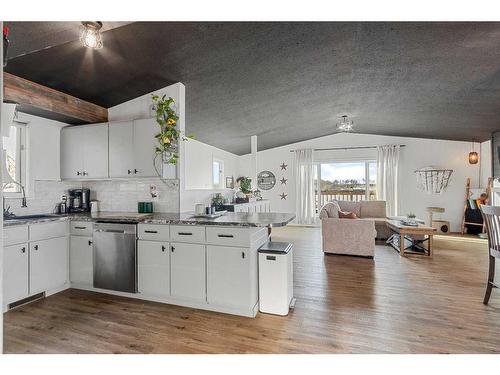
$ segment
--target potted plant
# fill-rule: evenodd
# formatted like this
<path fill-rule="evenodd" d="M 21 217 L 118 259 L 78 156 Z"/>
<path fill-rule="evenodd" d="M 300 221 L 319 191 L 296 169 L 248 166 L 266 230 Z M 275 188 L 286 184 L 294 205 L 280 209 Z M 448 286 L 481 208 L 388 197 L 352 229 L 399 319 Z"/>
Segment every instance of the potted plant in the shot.
<path fill-rule="evenodd" d="M 160 129 L 159 133 L 155 135 L 158 143 L 155 149 L 155 156 L 153 161 L 157 174 L 162 177 L 156 166 L 156 160 L 160 156 L 163 164 L 177 165 L 179 157 L 179 139 L 184 141 L 191 137 L 185 137 L 179 129 L 178 130 L 177 122 L 179 118 L 176 112 L 174 99 L 171 97 L 152 95 L 152 100 L 153 102 L 152 109 L 155 113 L 155 117 Z"/>
<path fill-rule="evenodd" d="M 247 177 L 244 177 L 240 182 L 240 190 L 249 198 L 250 198 L 252 194 L 251 179 Z"/>
<path fill-rule="evenodd" d="M 407 215 L 407 219 L 409 223 L 414 225 L 414 224 L 418 223 L 416 221 L 416 216 L 413 212 L 409 212 Z"/>

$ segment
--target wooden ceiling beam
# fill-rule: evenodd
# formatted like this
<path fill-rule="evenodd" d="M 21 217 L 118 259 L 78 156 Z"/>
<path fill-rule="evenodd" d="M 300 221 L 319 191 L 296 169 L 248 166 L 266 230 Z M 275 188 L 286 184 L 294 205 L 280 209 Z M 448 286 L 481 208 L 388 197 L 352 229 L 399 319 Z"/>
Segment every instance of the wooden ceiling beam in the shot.
<path fill-rule="evenodd" d="M 18 104 L 32 106 L 36 108 L 66 116 L 90 123 L 108 122 L 108 109 L 53 89 L 25 79 L 6 72 L 3 73 L 4 83 L 4 100 Z"/>

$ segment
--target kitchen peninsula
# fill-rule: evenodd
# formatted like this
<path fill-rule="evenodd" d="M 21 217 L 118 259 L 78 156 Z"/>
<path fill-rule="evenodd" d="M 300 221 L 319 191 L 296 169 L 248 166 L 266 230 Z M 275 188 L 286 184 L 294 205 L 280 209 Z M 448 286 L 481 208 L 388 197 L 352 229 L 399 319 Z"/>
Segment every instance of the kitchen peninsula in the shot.
<path fill-rule="evenodd" d="M 42 215 L 38 217 L 16 218 L 5 221 L 4 226 L 6 253 L 6 290 L 4 302 L 4 310 L 17 306 L 17 301 L 24 301 L 41 294 L 49 295 L 68 288 L 75 288 L 203 309 L 251 317 L 255 316 L 258 310 L 258 248 L 268 241 L 268 227 L 284 226 L 294 219 L 294 214 L 274 213 L 228 213 L 215 219 L 195 218 L 192 214 L 162 213 L 147 214 L 108 212 L 82 213 L 63 216 L 53 215 Z M 113 224 L 129 225 L 135 232 L 132 240 L 137 244 L 137 264 L 135 292 L 126 292 L 95 287 L 96 234 L 96 225 L 109 225 Z"/>

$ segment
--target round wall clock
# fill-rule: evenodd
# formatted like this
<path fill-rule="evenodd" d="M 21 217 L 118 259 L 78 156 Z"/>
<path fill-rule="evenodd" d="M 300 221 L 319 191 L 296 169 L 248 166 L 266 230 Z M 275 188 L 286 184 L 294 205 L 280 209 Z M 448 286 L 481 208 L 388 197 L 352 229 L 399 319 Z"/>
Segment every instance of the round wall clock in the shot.
<path fill-rule="evenodd" d="M 275 185 L 276 181 L 276 177 L 275 176 L 272 172 L 268 171 L 262 171 L 258 174 L 257 179 L 257 184 L 259 189 L 264 190 L 268 190 L 272 189 Z"/>

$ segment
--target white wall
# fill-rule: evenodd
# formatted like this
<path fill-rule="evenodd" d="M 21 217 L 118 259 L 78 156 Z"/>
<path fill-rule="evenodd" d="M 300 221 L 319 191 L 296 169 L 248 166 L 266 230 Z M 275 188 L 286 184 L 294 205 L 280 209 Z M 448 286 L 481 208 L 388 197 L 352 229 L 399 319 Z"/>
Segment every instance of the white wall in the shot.
<path fill-rule="evenodd" d="M 447 211 L 442 215 L 443 219 L 449 220 L 453 231 L 458 231 L 461 225 L 465 184 L 466 178 L 471 177 L 473 186 L 478 187 L 480 175 L 480 164 L 473 166 L 468 164 L 468 153 L 471 147 L 470 142 L 461 142 L 425 139 L 341 133 L 258 152 L 257 164 L 258 171 L 267 170 L 273 172 L 279 181 L 283 176 L 289 181 L 283 186 L 278 180 L 276 186 L 272 190 L 262 192 L 263 197 L 271 200 L 272 211 L 281 212 L 295 212 L 295 190 L 293 174 L 293 154 L 290 150 L 300 148 L 319 148 L 365 146 L 373 146 L 389 144 L 405 144 L 407 147 L 402 148 L 400 162 L 400 210 L 399 214 L 404 215 L 411 211 L 419 217 L 426 219 L 427 215 L 425 208 L 429 206 L 437 206 L 444 207 Z M 416 189 L 414 170 L 430 165 L 454 170 L 448 189 L 442 195 L 430 195 Z M 363 150 L 333 151 L 320 151 L 315 153 L 316 160 L 329 160 L 376 159 L 376 153 L 373 148 Z M 240 173 L 249 175 L 250 154 L 240 157 Z M 282 171 L 280 167 L 282 163 L 288 164 L 287 170 Z M 487 158 L 488 152 L 488 145 L 484 144 L 484 152 Z M 279 198 L 281 193 L 287 194 L 286 201 Z"/>
<path fill-rule="evenodd" d="M 492 176 L 492 144 L 490 140 L 483 142 L 480 146 L 480 157 L 479 161 L 480 165 L 480 187 L 483 188 L 487 187 L 488 178 Z"/>
<path fill-rule="evenodd" d="M 194 205 L 198 203 L 208 204 L 212 196 L 216 193 L 221 193 L 225 196 L 232 198 L 233 193 L 232 189 L 213 189 L 212 184 L 212 162 L 215 157 L 224 162 L 224 173 L 222 182 L 222 186 L 225 186 L 225 177 L 233 176 L 236 180 L 239 168 L 239 156 L 207 144 L 194 140 L 184 141 L 184 181 L 180 182 L 184 189 L 181 192 L 181 212 L 188 212 L 194 210 Z"/>

